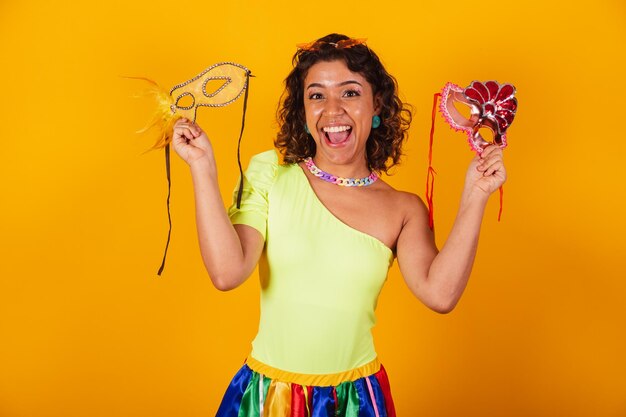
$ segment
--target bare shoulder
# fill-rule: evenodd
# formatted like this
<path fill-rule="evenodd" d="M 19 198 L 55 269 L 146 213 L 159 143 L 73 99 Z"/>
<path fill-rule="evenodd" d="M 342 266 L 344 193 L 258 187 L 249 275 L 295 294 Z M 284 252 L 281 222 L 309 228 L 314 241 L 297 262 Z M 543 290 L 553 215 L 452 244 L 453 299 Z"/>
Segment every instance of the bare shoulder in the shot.
<path fill-rule="evenodd" d="M 350 213 L 353 217 L 353 226 L 358 229 L 375 236 L 395 252 L 399 237 L 411 230 L 424 230 L 428 228 L 428 213 L 422 200 L 413 193 L 397 190 L 383 181 L 377 181 L 374 185 L 367 188 L 364 193 L 357 193 L 362 196 L 359 200 L 355 209 Z M 360 215 L 360 219 L 354 219 Z M 353 204 L 355 199 L 352 199 Z"/>
<path fill-rule="evenodd" d="M 410 192 L 396 190 L 389 186 L 388 196 L 388 200 L 392 210 L 396 213 L 395 217 L 398 225 L 395 250 L 400 265 L 404 265 L 406 275 L 406 266 L 409 265 L 408 269 L 419 270 L 425 265 L 430 265 L 430 262 L 438 251 L 434 239 L 434 232 L 429 225 L 429 214 L 427 206 L 419 196 Z"/>
<path fill-rule="evenodd" d="M 428 211 L 426 206 L 422 199 L 417 195 L 413 193 L 396 189 L 384 182 L 382 182 L 381 193 L 384 193 L 384 199 L 388 202 L 389 206 L 393 206 L 395 212 L 399 214 L 403 219 L 403 224 L 405 224 L 411 220 L 420 220 L 428 218 Z"/>

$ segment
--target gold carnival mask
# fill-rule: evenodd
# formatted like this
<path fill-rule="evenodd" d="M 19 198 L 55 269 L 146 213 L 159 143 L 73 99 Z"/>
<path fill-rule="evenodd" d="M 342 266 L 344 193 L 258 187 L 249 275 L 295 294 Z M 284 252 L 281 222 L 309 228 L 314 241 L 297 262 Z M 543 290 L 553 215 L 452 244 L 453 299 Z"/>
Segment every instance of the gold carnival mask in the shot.
<path fill-rule="evenodd" d="M 152 80 L 142 77 L 126 77 L 145 80 L 152 85 L 148 92 L 156 97 L 157 105 L 157 110 L 153 120 L 144 128 L 137 133 L 143 133 L 154 127 L 158 127 L 160 135 L 158 141 L 153 145 L 154 149 L 165 147 L 170 143 L 173 126 L 178 119 L 186 118 L 195 122 L 198 107 L 223 107 L 237 100 L 248 88 L 249 79 L 252 75 L 249 69 L 239 64 L 231 62 L 220 62 L 209 67 L 191 79 L 172 87 L 168 93 Z"/>

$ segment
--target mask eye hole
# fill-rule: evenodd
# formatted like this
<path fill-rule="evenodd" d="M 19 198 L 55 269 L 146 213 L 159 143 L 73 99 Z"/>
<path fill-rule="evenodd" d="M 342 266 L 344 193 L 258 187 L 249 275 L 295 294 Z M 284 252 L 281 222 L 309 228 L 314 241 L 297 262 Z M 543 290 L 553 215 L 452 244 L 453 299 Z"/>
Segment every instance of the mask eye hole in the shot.
<path fill-rule="evenodd" d="M 227 76 L 216 76 L 214 77 L 209 77 L 204 81 L 202 89 L 205 96 L 210 98 L 215 96 L 221 92 L 225 87 L 233 81 Z"/>
<path fill-rule="evenodd" d="M 195 98 L 191 93 L 187 92 L 185 92 L 178 96 L 174 105 L 178 108 L 182 110 L 188 110 L 192 109 L 195 104 Z"/>
<path fill-rule="evenodd" d="M 488 127 L 484 126 L 481 126 L 478 130 L 479 135 L 487 142 L 490 143 L 494 143 L 494 133 L 492 129 Z"/>
<path fill-rule="evenodd" d="M 460 113 L 462 117 L 466 119 L 470 119 L 472 115 L 471 108 L 471 107 L 466 104 L 456 101 L 455 100 L 452 104 L 456 110 Z"/>

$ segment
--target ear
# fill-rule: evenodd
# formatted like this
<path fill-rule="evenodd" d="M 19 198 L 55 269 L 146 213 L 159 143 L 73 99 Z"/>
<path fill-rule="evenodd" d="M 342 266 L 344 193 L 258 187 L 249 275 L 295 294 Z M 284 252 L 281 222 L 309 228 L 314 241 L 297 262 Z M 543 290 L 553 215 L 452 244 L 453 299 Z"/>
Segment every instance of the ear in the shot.
<path fill-rule="evenodd" d="M 380 94 L 377 94 L 374 98 L 374 114 L 376 115 L 380 115 L 380 113 L 382 110 L 382 98 Z"/>

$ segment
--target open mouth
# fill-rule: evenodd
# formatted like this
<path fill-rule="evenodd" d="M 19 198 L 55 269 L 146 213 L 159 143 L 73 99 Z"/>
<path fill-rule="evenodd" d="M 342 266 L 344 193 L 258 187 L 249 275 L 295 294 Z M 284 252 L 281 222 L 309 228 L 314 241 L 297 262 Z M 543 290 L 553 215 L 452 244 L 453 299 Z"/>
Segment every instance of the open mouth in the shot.
<path fill-rule="evenodd" d="M 352 127 L 347 125 L 341 126 L 328 126 L 323 128 L 324 135 L 327 141 L 331 145 L 340 145 L 346 142 L 350 137 L 352 131 Z"/>

